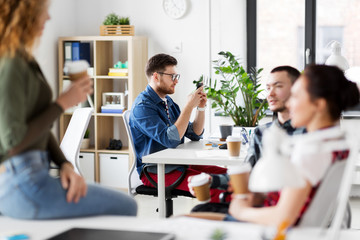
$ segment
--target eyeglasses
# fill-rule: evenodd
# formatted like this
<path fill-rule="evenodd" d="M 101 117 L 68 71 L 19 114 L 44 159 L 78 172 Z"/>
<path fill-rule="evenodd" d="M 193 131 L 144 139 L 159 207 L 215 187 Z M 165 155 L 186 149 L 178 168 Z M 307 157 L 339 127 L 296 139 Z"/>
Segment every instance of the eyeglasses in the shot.
<path fill-rule="evenodd" d="M 173 81 L 178 80 L 178 82 L 180 78 L 180 74 L 170 74 L 162 72 L 157 72 L 158 74 L 162 74 L 171 76 L 172 80 Z"/>

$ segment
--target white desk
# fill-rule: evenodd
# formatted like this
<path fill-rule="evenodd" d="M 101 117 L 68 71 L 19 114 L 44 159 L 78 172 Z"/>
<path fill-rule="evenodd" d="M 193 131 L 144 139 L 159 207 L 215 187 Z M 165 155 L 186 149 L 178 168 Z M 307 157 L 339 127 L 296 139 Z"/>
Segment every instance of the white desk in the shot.
<path fill-rule="evenodd" d="M 142 159 L 143 163 L 153 163 L 157 164 L 158 178 L 158 188 L 159 210 L 159 214 L 160 218 L 164 218 L 165 216 L 165 164 L 188 165 L 227 165 L 225 166 L 241 164 L 245 157 L 245 153 L 243 150 L 240 154 L 240 158 L 235 160 L 227 157 L 227 150 L 204 150 L 204 141 L 191 141 L 180 145 L 174 149 L 166 149 L 143 157 Z M 209 156 L 198 156 L 199 150 L 206 155 L 207 151 Z M 217 154 L 221 151 L 222 154 Z"/>
<path fill-rule="evenodd" d="M 17 220 L 5 217 L 0 217 L 0 234 L 6 232 L 14 231 L 29 235 L 31 240 L 35 240 L 46 239 L 51 237 L 71 228 L 77 227 L 84 228 L 92 228 L 118 230 L 145 231 L 152 232 L 164 232 L 176 234 L 176 240 L 189 240 L 193 239 L 200 240 L 208 240 L 215 229 L 221 229 L 229 235 L 231 239 L 236 239 L 236 236 L 243 236 L 243 239 L 259 239 L 259 234 L 263 231 L 263 227 L 255 224 L 244 224 L 220 222 L 182 217 L 178 218 L 160 219 L 149 219 L 130 217 L 108 216 L 93 217 L 70 219 L 41 221 L 33 220 Z"/>
<path fill-rule="evenodd" d="M 208 240 L 216 228 L 226 233 L 228 240 L 238 239 L 255 240 L 259 240 L 265 231 L 269 233 L 270 229 L 260 225 L 245 223 L 240 223 L 213 221 L 183 217 L 164 219 L 150 219 L 130 217 L 108 216 L 103 216 L 83 218 L 56 220 L 46 220 L 41 221 L 37 220 L 17 220 L 2 216 L 0 218 L 0 237 L 3 233 L 10 232 L 15 232 L 29 235 L 31 240 L 39 240 L 47 239 L 66 230 L 74 227 L 119 230 L 145 231 L 152 232 L 163 232 L 174 233 L 176 236 L 176 240 Z M 311 240 L 319 239 L 319 229 L 292 229 L 286 238 L 292 240 L 303 239 Z M 360 231 L 347 230 L 341 232 L 339 240 L 352 240 L 359 239 Z"/>

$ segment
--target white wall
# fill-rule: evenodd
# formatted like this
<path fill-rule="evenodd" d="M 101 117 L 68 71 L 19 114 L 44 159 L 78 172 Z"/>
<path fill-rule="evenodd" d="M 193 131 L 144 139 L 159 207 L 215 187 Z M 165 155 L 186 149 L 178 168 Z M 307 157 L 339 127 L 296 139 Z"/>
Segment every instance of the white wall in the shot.
<path fill-rule="evenodd" d="M 70 36 L 76 34 L 75 29 L 75 21 L 76 11 L 74 7 L 74 1 L 70 0 L 51 0 L 51 3 L 49 11 L 50 16 L 50 20 L 46 23 L 45 28 L 38 47 L 35 50 L 35 55 L 50 85 L 53 90 L 55 96 L 57 95 L 58 87 L 57 83 L 58 71 L 58 54 L 57 41 L 59 36 Z"/>
<path fill-rule="evenodd" d="M 57 40 L 58 36 L 85 35 L 99 35 L 99 28 L 107 14 L 114 12 L 121 16 L 130 17 L 131 25 L 135 25 L 135 34 L 148 36 L 149 56 L 162 52 L 175 56 L 178 61 L 178 71 L 181 77 L 175 93 L 172 97 L 182 108 L 185 104 L 187 95 L 196 88 L 191 82 L 202 74 L 211 75 L 211 60 L 217 59 L 217 53 L 221 50 L 229 50 L 245 59 L 246 49 L 246 17 L 245 0 L 188 0 L 190 7 L 188 12 L 183 18 L 176 20 L 171 19 L 163 12 L 161 0 L 52 0 L 50 12 L 52 19 L 47 23 L 41 43 L 37 53 L 37 57 L 51 85 L 56 93 L 57 69 Z M 174 53 L 172 50 L 177 41 L 182 43 L 182 53 Z M 208 130 L 210 125 L 208 116 L 206 125 Z M 211 22 L 209 11 L 211 7 Z"/>

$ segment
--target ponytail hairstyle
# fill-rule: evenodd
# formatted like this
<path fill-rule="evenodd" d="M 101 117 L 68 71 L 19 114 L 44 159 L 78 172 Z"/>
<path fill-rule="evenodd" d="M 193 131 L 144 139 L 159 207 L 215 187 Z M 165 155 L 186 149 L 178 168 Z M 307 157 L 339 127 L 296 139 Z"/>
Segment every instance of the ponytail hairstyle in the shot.
<path fill-rule="evenodd" d="M 305 69 L 304 74 L 307 80 L 307 90 L 309 93 L 312 100 L 315 100 L 319 98 L 323 98 L 327 101 L 328 109 L 329 113 L 332 120 L 339 120 L 342 111 L 359 103 L 359 90 L 356 84 L 348 80 L 344 75 L 343 71 L 338 68 L 334 66 L 320 65 L 310 65 Z"/>

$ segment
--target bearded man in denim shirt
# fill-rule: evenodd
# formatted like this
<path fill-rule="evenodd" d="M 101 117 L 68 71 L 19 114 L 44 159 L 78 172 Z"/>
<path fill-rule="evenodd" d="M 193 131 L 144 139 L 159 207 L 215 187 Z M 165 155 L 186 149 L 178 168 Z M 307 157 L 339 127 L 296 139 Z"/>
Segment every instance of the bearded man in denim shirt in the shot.
<path fill-rule="evenodd" d="M 179 81 L 180 77 L 176 70 L 177 60 L 173 57 L 166 54 L 158 54 L 149 59 L 146 68 L 146 75 L 148 80 L 148 84 L 146 88 L 135 100 L 131 111 L 129 123 L 135 147 L 137 165 L 137 170 L 144 185 L 153 187 L 152 183 L 148 179 L 143 172 L 145 164 L 141 162 L 143 156 L 162 150 L 169 148 L 175 148 L 180 144 L 184 142 L 184 136 L 193 141 L 199 141 L 202 137 L 204 129 L 205 113 L 205 108 L 207 100 L 206 94 L 203 91 L 203 87 L 199 88 L 188 96 L 188 100 L 182 112 L 176 103 L 167 95 L 175 93 L 175 88 Z M 182 172 L 186 171 L 185 179 L 175 188 L 186 191 L 189 191 L 187 180 L 189 176 L 200 174 L 202 172 L 217 174 L 225 173 L 226 169 L 214 166 L 199 166 L 165 165 L 165 186 L 169 186 L 178 179 Z M 152 165 L 146 169 L 151 179 L 157 182 L 157 169 L 156 165 Z M 218 189 L 211 190 L 212 201 L 218 201 L 218 195 L 223 191 Z M 196 108 L 196 116 L 193 122 L 189 122 L 192 111 Z"/>

